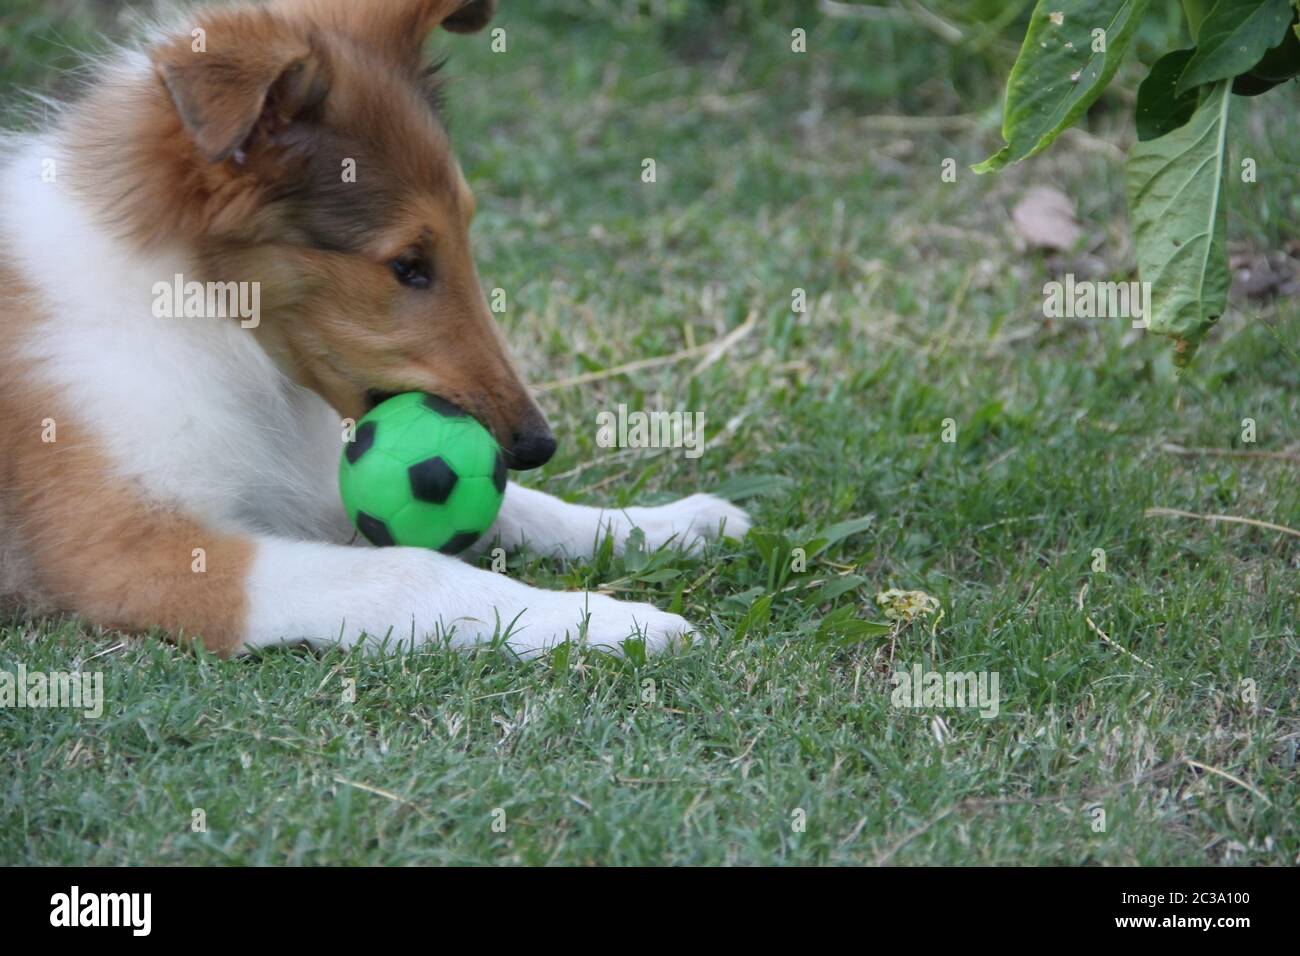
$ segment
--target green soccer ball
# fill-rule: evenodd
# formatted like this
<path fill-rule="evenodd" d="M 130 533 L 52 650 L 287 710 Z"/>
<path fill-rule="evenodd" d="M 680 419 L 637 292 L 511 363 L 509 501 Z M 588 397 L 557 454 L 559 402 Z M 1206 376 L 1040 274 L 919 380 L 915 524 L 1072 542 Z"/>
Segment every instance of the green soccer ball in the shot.
<path fill-rule="evenodd" d="M 496 441 L 480 423 L 453 404 L 429 394 L 409 392 L 380 403 L 357 423 L 354 439 L 346 443 L 339 470 L 340 494 L 349 518 L 361 534 L 376 546 L 417 546 L 456 555 L 470 546 L 494 523 L 503 501 L 507 478 L 506 462 Z"/>

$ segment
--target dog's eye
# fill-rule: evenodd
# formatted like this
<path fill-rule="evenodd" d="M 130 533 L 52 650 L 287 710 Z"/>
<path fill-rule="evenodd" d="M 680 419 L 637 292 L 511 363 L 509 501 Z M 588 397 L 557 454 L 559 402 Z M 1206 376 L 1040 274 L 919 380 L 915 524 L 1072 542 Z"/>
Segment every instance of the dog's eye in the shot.
<path fill-rule="evenodd" d="M 425 259 L 417 257 L 402 257 L 392 261 L 391 266 L 393 272 L 398 281 L 404 285 L 416 289 L 426 289 L 430 286 L 432 279 L 432 271 L 430 265 Z"/>

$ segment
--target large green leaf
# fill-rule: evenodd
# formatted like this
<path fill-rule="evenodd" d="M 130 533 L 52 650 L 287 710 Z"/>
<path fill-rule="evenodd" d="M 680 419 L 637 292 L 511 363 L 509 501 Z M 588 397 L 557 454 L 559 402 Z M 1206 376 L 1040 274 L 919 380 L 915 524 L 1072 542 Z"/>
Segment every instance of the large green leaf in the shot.
<path fill-rule="evenodd" d="M 1189 61 L 1178 81 L 1177 93 L 1181 95 L 1199 85 L 1233 77 L 1248 71 L 1272 48 L 1283 40 L 1292 18 L 1291 0 L 1219 0 L 1207 15 L 1198 32 L 1196 53 Z"/>
<path fill-rule="evenodd" d="M 1234 81 L 1232 93 L 1247 96 L 1260 95 L 1300 74 L 1300 22 L 1293 20 L 1290 29 L 1286 30 L 1282 41 L 1264 53 L 1259 62 L 1253 65 L 1248 73 L 1236 75 Z M 1300 12 L 1300 0 L 1293 0 L 1292 4 Z"/>
<path fill-rule="evenodd" d="M 1105 89 L 1121 61 L 1149 0 L 1039 0 L 1032 14 L 1024 42 L 1008 81 L 1002 132 L 1007 145 L 997 153 L 971 168 L 978 173 L 993 171 L 1033 155 L 1047 147 L 1064 130 L 1072 126 Z M 1094 52 L 1094 31 L 1104 30 L 1104 52 Z"/>
<path fill-rule="evenodd" d="M 1136 129 L 1139 140 L 1155 139 L 1183 125 L 1194 115 L 1199 101 L 1199 93 L 1195 89 L 1177 97 L 1174 92 L 1178 78 L 1195 51 L 1191 48 L 1167 53 L 1155 62 L 1147 76 L 1139 86 L 1135 113 Z"/>
<path fill-rule="evenodd" d="M 1152 296 L 1149 329 L 1179 339 L 1175 362 L 1184 366 L 1226 306 L 1230 277 L 1226 253 L 1225 179 L 1229 84 L 1224 80 L 1205 90 L 1197 110 L 1186 124 L 1160 137 L 1135 144 L 1127 162 L 1126 183 L 1141 280 L 1151 283 Z"/>

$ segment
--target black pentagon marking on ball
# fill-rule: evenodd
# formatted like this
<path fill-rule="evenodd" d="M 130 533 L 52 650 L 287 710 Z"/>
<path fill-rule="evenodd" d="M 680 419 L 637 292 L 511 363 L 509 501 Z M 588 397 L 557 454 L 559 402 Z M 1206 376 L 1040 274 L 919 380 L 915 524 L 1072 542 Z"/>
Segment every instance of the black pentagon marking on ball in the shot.
<path fill-rule="evenodd" d="M 348 442 L 345 454 L 348 464 L 355 464 L 360 457 L 374 445 L 377 428 L 377 423 L 373 421 L 361 423 L 357 429 L 352 441 Z"/>
<path fill-rule="evenodd" d="M 505 458 L 503 453 L 499 448 L 496 457 L 492 479 L 495 487 L 499 494 L 504 494 L 507 484 L 507 467 Z"/>
<path fill-rule="evenodd" d="M 458 555 L 480 538 L 480 532 L 462 531 L 457 533 L 444 545 L 438 549 L 441 553 L 448 555 Z"/>
<path fill-rule="evenodd" d="M 434 411 L 448 417 L 462 417 L 466 415 L 466 412 L 458 406 L 438 396 L 431 394 L 425 394 L 423 404 Z"/>
<path fill-rule="evenodd" d="M 381 547 L 394 546 L 396 543 L 385 524 L 378 519 L 364 512 L 359 511 L 356 520 L 357 529 L 373 544 Z"/>
<path fill-rule="evenodd" d="M 457 483 L 458 477 L 449 465 L 440 457 L 434 457 L 411 466 L 408 471 L 412 493 L 417 500 L 437 504 L 445 503 Z"/>

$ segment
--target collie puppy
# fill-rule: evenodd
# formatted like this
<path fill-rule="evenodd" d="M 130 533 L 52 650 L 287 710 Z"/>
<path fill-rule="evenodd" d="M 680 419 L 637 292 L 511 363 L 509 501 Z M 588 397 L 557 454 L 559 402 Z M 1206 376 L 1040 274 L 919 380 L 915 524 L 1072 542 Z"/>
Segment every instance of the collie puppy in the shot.
<path fill-rule="evenodd" d="M 659 650 L 693 629 L 683 617 L 597 594 L 540 590 L 437 552 L 360 543 L 340 504 L 336 477 L 345 425 L 394 392 L 425 390 L 460 406 L 488 426 L 516 470 L 541 466 L 555 451 L 555 439 L 513 362 L 480 288 L 468 235 L 475 204 L 432 100 L 423 48 L 433 29 L 474 32 L 490 21 L 494 0 L 274 0 L 203 10 L 96 66 L 89 88 L 42 132 L 6 138 L 0 180 L 0 592 L 30 608 L 73 612 L 94 625 L 197 643 L 222 656 L 289 642 L 325 646 L 437 640 L 458 647 L 499 639 L 524 656 L 571 638 L 614 649 L 637 635 Z M 549 555 L 588 556 L 607 533 L 620 549 L 632 527 L 643 529 L 647 545 L 693 547 L 722 530 L 741 537 L 749 526 L 744 512 L 710 495 L 695 495 L 665 506 L 614 510 L 571 504 L 511 483 L 499 519 L 478 547 L 527 547 Z M 159 305 L 159 289 L 183 282 L 252 291 L 234 315 L 194 317 Z"/>

